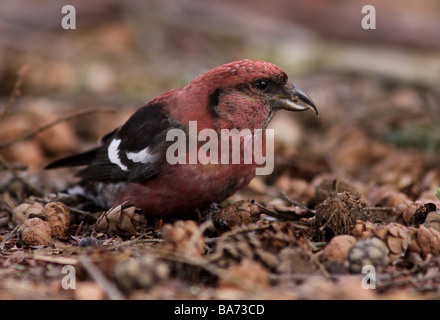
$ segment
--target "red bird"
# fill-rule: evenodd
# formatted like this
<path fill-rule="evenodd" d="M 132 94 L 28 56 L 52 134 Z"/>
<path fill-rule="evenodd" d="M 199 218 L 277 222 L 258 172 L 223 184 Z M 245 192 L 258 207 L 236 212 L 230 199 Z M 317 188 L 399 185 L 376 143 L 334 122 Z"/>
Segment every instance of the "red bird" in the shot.
<path fill-rule="evenodd" d="M 311 98 L 299 88 L 288 81 L 288 77 L 284 71 L 271 63 L 253 60 L 238 60 L 213 69 L 203 74 L 185 86 L 167 92 L 153 99 L 131 116 L 125 124 L 101 138 L 101 145 L 84 153 L 63 158 L 48 165 L 46 169 L 61 167 L 88 166 L 76 174 L 83 179 L 80 188 L 73 188 L 71 192 L 83 193 L 101 207 L 108 207 L 125 202 L 142 209 L 147 216 L 165 217 L 187 214 L 197 208 L 202 209 L 214 202 L 221 202 L 249 183 L 255 175 L 257 165 L 254 160 L 251 164 L 220 164 L 185 163 L 170 164 L 166 157 L 167 148 L 173 143 L 166 139 L 167 133 L 172 129 L 180 129 L 188 133 L 190 121 L 196 121 L 198 134 L 202 129 L 214 129 L 219 135 L 222 129 L 250 129 L 252 133 L 256 129 L 265 129 L 275 112 L 280 109 L 299 111 L 310 109 L 317 110 Z"/>

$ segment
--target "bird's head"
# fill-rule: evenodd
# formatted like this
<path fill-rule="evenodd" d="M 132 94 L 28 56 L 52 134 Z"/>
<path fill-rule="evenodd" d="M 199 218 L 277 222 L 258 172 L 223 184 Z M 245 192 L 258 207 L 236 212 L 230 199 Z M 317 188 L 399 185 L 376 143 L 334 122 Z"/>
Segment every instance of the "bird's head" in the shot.
<path fill-rule="evenodd" d="M 180 108 L 188 112 L 177 117 L 192 120 L 201 120 L 201 122 L 217 129 L 254 129 L 265 128 L 276 110 L 282 109 L 293 111 L 301 111 L 312 109 L 318 114 L 315 104 L 309 96 L 297 86 L 290 82 L 285 72 L 277 66 L 267 62 L 252 60 L 238 60 L 213 69 L 201 75 L 183 88 L 180 93 L 187 97 L 188 108 Z"/>

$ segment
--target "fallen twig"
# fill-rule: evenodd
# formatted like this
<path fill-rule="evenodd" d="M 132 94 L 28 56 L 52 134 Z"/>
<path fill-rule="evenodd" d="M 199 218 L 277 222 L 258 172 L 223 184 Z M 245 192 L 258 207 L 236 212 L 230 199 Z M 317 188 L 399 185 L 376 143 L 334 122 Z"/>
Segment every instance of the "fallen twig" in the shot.
<path fill-rule="evenodd" d="M 14 144 L 31 138 L 39 133 L 52 127 L 62 122 L 71 120 L 75 118 L 99 112 L 115 112 L 114 108 L 90 108 L 92 109 L 87 109 L 73 112 L 63 117 L 57 119 L 32 131 L 25 134 L 21 136 L 7 142 L 0 143 L 0 149 L 8 147 Z"/>
<path fill-rule="evenodd" d="M 79 262 L 90 276 L 106 294 L 109 299 L 114 300 L 124 300 L 124 296 L 114 284 L 108 280 L 99 268 L 92 262 L 90 258 L 84 255 L 78 256 Z"/>
<path fill-rule="evenodd" d="M 141 244 L 148 243 L 160 243 L 165 241 L 163 239 L 147 238 L 143 238 L 143 236 L 141 236 L 137 238 L 136 239 L 124 241 L 121 243 L 106 246 L 111 239 L 106 240 L 103 244 L 105 246 L 104 249 L 109 250 L 115 250 L 124 247 Z"/>
<path fill-rule="evenodd" d="M 391 207 L 368 207 L 365 209 L 369 212 L 390 212 L 394 211 L 395 208 Z"/>
<path fill-rule="evenodd" d="M 317 267 L 319 271 L 325 278 L 330 279 L 331 277 L 329 273 L 324 266 L 311 251 L 307 248 L 300 244 L 299 246 L 302 250 L 303 252 L 307 254 L 311 262 Z"/>
<path fill-rule="evenodd" d="M 28 258 L 46 262 L 51 263 L 63 265 L 74 265 L 78 264 L 78 260 L 76 258 L 72 257 L 56 256 L 52 256 L 37 254 L 31 254 L 27 255 Z"/>
<path fill-rule="evenodd" d="M 12 231 L 7 234 L 3 235 L 3 239 L 0 245 L 0 252 L 4 250 L 5 246 L 7 241 L 13 238 L 16 234 L 19 227 L 20 226 L 16 226 Z"/>
<path fill-rule="evenodd" d="M 302 221 L 300 219 L 304 218 L 300 216 L 299 215 L 292 212 L 291 213 L 277 212 L 272 211 L 260 204 L 256 203 L 255 203 L 264 213 L 277 219 L 282 220 L 291 221 L 295 221 L 295 226 L 296 226 L 301 229 L 302 229 L 309 224 Z"/>
<path fill-rule="evenodd" d="M 292 199 L 282 190 L 281 193 L 284 199 L 291 203 L 309 212 L 309 213 L 316 214 L 316 211 L 309 208 L 304 204 Z"/>

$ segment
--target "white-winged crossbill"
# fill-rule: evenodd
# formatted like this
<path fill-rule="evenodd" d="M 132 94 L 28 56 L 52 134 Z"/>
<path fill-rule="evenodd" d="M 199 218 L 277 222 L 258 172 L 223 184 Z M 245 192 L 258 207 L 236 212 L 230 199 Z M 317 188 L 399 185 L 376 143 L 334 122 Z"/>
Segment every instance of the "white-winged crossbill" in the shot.
<path fill-rule="evenodd" d="M 166 158 L 167 150 L 173 142 L 166 139 L 168 133 L 173 129 L 179 129 L 188 134 L 190 121 L 197 123 L 197 133 L 204 129 L 212 129 L 219 135 L 223 129 L 249 129 L 252 134 L 257 129 L 264 130 L 277 110 L 282 109 L 297 111 L 312 109 L 317 113 L 317 109 L 309 96 L 289 81 L 285 72 L 271 63 L 253 60 L 238 60 L 213 69 L 201 75 L 185 86 L 167 92 L 153 99 L 131 116 L 125 124 L 109 133 L 102 138 L 99 146 L 83 153 L 58 160 L 45 167 L 52 168 L 74 166 L 87 166 L 76 174 L 82 179 L 81 190 L 98 205 L 107 207 L 126 202 L 144 210 L 146 215 L 160 217 L 187 214 L 197 208 L 202 209 L 214 202 L 221 202 L 249 183 L 256 173 L 257 164 L 254 160 L 250 163 L 212 163 L 204 164 L 200 162 L 171 164 Z M 195 148 L 200 149 L 200 140 Z"/>

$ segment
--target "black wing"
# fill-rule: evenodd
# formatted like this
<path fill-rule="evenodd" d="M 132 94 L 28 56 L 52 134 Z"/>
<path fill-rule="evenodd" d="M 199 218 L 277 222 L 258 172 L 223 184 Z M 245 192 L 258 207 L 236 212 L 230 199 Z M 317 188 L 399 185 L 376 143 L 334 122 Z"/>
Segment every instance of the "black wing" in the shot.
<path fill-rule="evenodd" d="M 165 134 L 171 126 L 167 118 L 163 112 L 163 105 L 158 103 L 153 103 L 145 106 L 140 109 L 122 126 L 118 128 L 101 138 L 101 146 L 81 154 L 67 157 L 56 161 L 46 166 L 47 169 L 59 167 L 89 165 L 85 168 L 76 174 L 85 180 L 95 181 L 110 182 L 128 181 L 139 182 L 151 178 L 158 174 L 164 161 L 164 154 L 163 145 L 165 142 Z"/>

